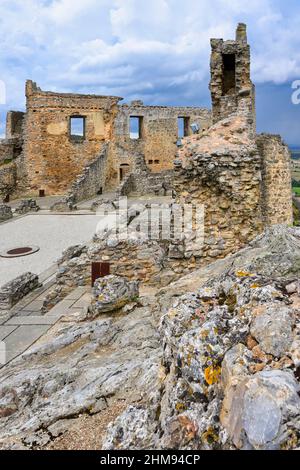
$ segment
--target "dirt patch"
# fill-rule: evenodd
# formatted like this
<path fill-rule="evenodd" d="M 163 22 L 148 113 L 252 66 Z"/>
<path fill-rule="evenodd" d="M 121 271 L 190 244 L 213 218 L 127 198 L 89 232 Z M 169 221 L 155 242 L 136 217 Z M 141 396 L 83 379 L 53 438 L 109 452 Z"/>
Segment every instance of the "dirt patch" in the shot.
<path fill-rule="evenodd" d="M 69 430 L 61 436 L 57 438 L 45 447 L 42 449 L 49 450 L 101 450 L 103 438 L 108 425 L 113 421 L 125 410 L 129 403 L 123 400 L 116 400 L 109 405 L 108 408 L 97 414 L 92 416 L 88 415 L 80 415 L 77 419 L 73 420 Z"/>

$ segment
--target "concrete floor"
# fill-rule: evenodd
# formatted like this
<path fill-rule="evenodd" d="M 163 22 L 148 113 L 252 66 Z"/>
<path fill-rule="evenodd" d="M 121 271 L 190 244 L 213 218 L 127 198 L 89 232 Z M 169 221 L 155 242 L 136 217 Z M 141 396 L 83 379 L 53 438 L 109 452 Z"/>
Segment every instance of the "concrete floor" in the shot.
<path fill-rule="evenodd" d="M 93 236 L 96 230 L 97 224 L 100 219 L 96 215 L 70 214 L 65 215 L 33 213 L 19 218 L 15 218 L 8 222 L 0 224 L 0 252 L 17 247 L 32 245 L 36 245 L 40 247 L 40 251 L 28 256 L 17 258 L 0 258 L 0 286 L 6 283 L 25 272 L 30 271 L 36 274 L 42 273 L 60 258 L 62 251 L 72 245 L 81 244 L 90 240 Z"/>

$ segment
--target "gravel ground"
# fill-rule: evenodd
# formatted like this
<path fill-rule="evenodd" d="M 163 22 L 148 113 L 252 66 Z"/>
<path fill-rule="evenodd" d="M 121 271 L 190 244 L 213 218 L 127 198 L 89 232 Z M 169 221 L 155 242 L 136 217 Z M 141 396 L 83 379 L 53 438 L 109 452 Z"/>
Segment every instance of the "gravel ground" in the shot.
<path fill-rule="evenodd" d="M 92 215 L 71 215 L 31 214 L 24 217 L 18 218 L 6 223 L 0 225 L 0 252 L 1 252 L 17 247 L 24 247 L 30 245 L 36 245 L 40 247 L 40 251 L 34 254 L 24 257 L 7 259 L 0 257 L 0 286 L 13 279 L 26 271 L 30 271 L 36 274 L 40 274 L 57 261 L 63 250 L 72 245 L 79 244 L 89 241 L 95 232 L 99 217 Z"/>
<path fill-rule="evenodd" d="M 47 446 L 42 448 L 44 450 L 100 450 L 102 447 L 102 441 L 109 423 L 113 421 L 125 410 L 128 405 L 128 403 L 124 401 L 116 401 L 111 403 L 107 409 L 93 416 L 86 415 L 82 415 L 70 423 L 70 429 L 64 434 L 56 439 Z"/>

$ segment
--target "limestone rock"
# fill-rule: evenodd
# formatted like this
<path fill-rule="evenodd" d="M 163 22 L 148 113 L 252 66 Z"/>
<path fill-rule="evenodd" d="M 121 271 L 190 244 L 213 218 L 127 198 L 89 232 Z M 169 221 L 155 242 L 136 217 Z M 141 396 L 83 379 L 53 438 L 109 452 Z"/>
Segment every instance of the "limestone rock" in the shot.
<path fill-rule="evenodd" d="M 110 275 L 97 279 L 94 285 L 92 293 L 93 298 L 90 308 L 90 312 L 95 316 L 102 313 L 118 310 L 127 304 L 137 299 L 139 295 L 139 285 L 137 281 L 129 281 L 125 278 L 114 275 Z"/>
<path fill-rule="evenodd" d="M 33 199 L 24 199 L 26 200 L 22 200 L 15 210 L 16 213 L 19 214 L 24 214 L 28 212 L 36 212 L 40 210 L 40 208 L 37 204 L 37 202 Z"/>
<path fill-rule="evenodd" d="M 104 450 L 117 449 L 115 448 L 122 449 L 134 448 L 135 450 L 151 448 L 152 442 L 151 437 L 154 433 L 155 430 L 151 424 L 151 420 L 149 418 L 149 412 L 141 406 L 139 407 L 130 406 L 127 411 L 119 416 L 113 426 L 109 426 L 103 447 Z"/>
<path fill-rule="evenodd" d="M 79 324 L 61 324 L 58 332 L 0 371 L 0 408 L 3 416 L 0 420 L 0 440 L 35 448 L 64 431 L 64 420 L 85 413 L 101 413 L 110 396 L 128 400 L 130 405 L 109 427 L 104 442 L 105 449 L 179 449 L 186 450 L 237 449 L 295 449 L 300 447 L 299 434 L 300 405 L 299 390 L 299 314 L 300 296 L 293 290 L 289 293 L 285 287 L 299 277 L 298 263 L 300 239 L 298 229 L 273 227 L 241 252 L 212 264 L 161 290 L 148 301 L 142 292 L 141 302 L 136 304 L 132 296 L 137 295 L 137 287 L 128 285 L 131 281 L 114 275 L 100 279 L 93 304 L 99 302 L 106 315 L 101 320 L 85 319 Z M 76 269 L 77 263 L 88 264 L 99 248 L 98 242 L 88 247 L 81 255 L 62 263 L 61 268 Z M 150 256 L 150 245 L 140 244 L 135 256 L 143 261 L 143 249 Z M 119 308 L 125 298 L 126 311 L 119 309 L 118 316 L 105 309 Z"/>
<path fill-rule="evenodd" d="M 108 201 L 103 200 L 99 200 L 92 203 L 91 207 L 91 211 L 96 212 L 98 213 L 96 214 L 106 215 L 109 213 L 115 213 L 116 209 L 116 207 L 112 201 L 106 200 Z"/>
<path fill-rule="evenodd" d="M 242 397 L 241 404 L 242 428 L 245 432 L 249 443 L 255 448 L 267 449 L 278 448 L 283 437 L 284 423 L 293 420 L 294 416 L 299 416 L 300 410 L 299 386 L 290 372 L 276 371 L 264 371 L 256 374 L 244 384 L 244 393 Z M 234 436 L 233 440 L 238 445 L 238 436 Z"/>
<path fill-rule="evenodd" d="M 68 212 L 76 209 L 77 208 L 72 199 L 73 198 L 67 197 L 65 197 L 53 203 L 50 208 L 50 211 L 57 212 Z"/>
<path fill-rule="evenodd" d="M 293 324 L 292 311 L 287 307 L 283 306 L 279 306 L 276 304 L 267 305 L 267 306 L 264 312 L 260 314 L 252 321 L 251 328 L 251 334 L 259 343 L 264 352 L 271 354 L 277 357 L 279 357 L 287 351 L 292 341 L 292 322 Z"/>
<path fill-rule="evenodd" d="M 158 370 L 161 356 L 156 328 L 148 308 L 138 308 L 126 316 L 113 321 L 109 318 L 83 323 L 79 325 L 61 324 L 57 333 L 49 334 L 48 340 L 26 352 L 23 356 L 0 370 L 0 443 L 4 443 L 8 440 L 21 441 L 28 447 L 33 448 L 44 445 L 51 434 L 53 438 L 66 430 L 66 420 L 73 419 L 83 413 L 91 414 L 100 412 L 104 405 L 104 401 L 114 397 L 118 400 L 139 400 L 157 388 Z"/>
<path fill-rule="evenodd" d="M 296 448 L 299 444 L 298 432 L 300 414 L 297 377 L 298 357 L 297 352 L 299 320 L 285 287 L 290 279 L 294 259 L 299 257 L 297 230 L 276 227 L 264 234 L 253 248 L 247 248 L 226 260 L 222 260 L 185 278 L 185 282 L 173 284 L 169 293 L 166 288 L 159 292 L 160 310 L 164 312 L 159 329 L 163 351 L 162 369 L 160 373 L 161 386 L 154 398 L 150 397 L 143 410 L 130 408 L 122 414 L 116 422 L 110 426 L 105 443 L 109 449 L 114 448 L 134 449 L 137 445 L 143 448 L 170 449 L 259 449 Z M 139 440 L 139 419 L 147 433 Z M 267 247 L 274 242 L 274 236 L 278 238 L 281 248 L 274 244 L 271 251 Z M 250 268 L 255 263 L 259 266 L 260 275 Z M 261 328 L 256 322 L 262 321 L 264 315 L 268 318 Z M 135 422 L 135 426 L 125 428 L 127 420 Z M 202 277 L 202 283 L 195 281 L 196 273 Z M 251 256 L 256 249 L 260 256 L 256 259 Z M 176 297 L 189 288 L 194 291 Z M 284 273 L 278 268 L 285 263 L 286 269 Z M 278 270 L 274 279 L 270 272 Z M 210 278 L 203 284 L 205 277 Z"/>

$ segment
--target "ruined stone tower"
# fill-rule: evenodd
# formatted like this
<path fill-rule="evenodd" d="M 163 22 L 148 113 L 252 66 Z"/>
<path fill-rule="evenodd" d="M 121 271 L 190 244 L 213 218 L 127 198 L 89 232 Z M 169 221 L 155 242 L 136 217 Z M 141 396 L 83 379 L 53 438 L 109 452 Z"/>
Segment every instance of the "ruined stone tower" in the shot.
<path fill-rule="evenodd" d="M 210 87 L 212 102 L 213 121 L 214 123 L 228 116 L 237 111 L 246 115 L 255 133 L 255 89 L 250 77 L 250 47 L 247 42 L 246 24 L 240 23 L 237 27 L 235 40 L 211 39 L 211 60 L 210 64 L 211 70 L 211 76 Z"/>

